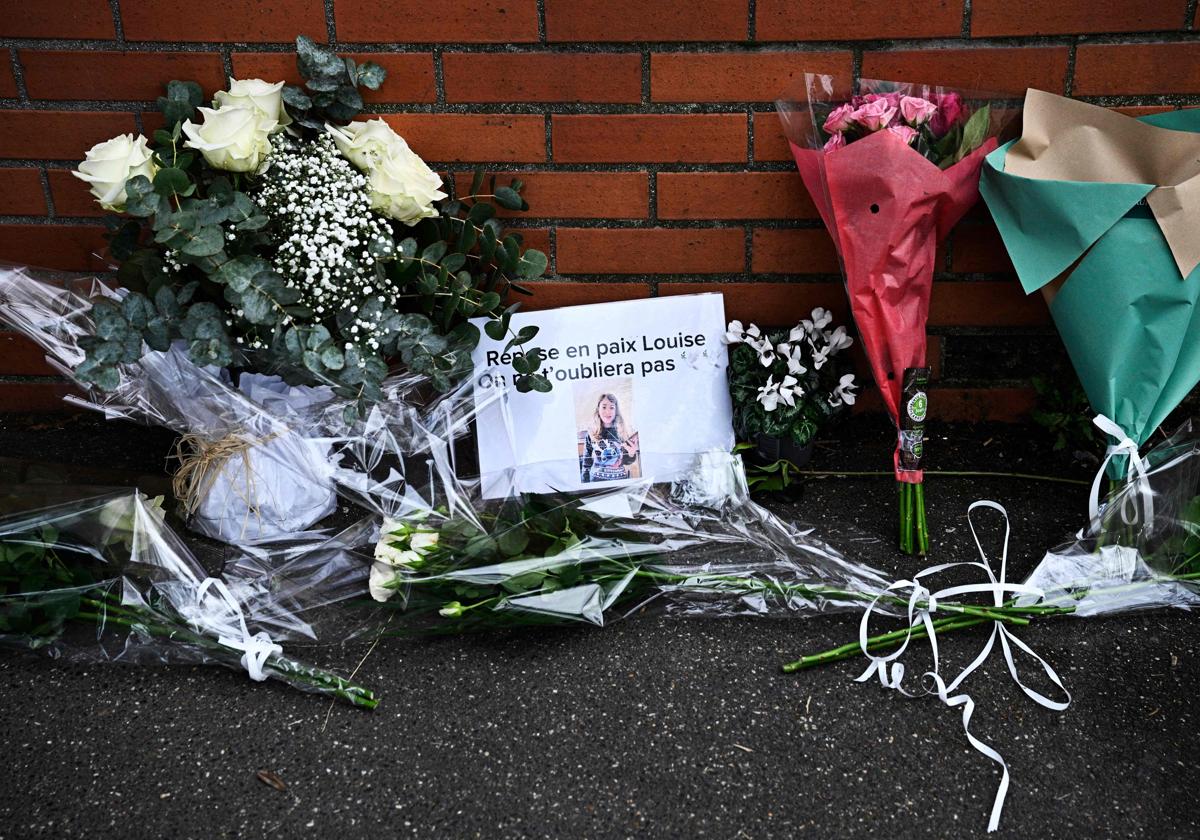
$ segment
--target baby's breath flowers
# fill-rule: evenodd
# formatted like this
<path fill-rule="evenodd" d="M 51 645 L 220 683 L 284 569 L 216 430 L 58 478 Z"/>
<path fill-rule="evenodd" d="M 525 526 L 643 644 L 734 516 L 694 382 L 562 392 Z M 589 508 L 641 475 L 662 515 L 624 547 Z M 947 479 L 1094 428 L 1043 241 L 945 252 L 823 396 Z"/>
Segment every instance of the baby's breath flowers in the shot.
<path fill-rule="evenodd" d="M 349 312 L 343 331 L 347 346 L 358 345 L 377 351 L 385 334 L 383 308 L 362 306 L 369 299 L 391 301 L 400 293 L 384 269 L 384 262 L 392 258 L 396 249 L 389 224 L 372 210 L 366 178 L 340 154 L 327 134 L 308 144 L 280 140 L 257 201 L 276 226 L 279 242 L 273 265 L 303 296 L 302 301 L 318 318 Z"/>

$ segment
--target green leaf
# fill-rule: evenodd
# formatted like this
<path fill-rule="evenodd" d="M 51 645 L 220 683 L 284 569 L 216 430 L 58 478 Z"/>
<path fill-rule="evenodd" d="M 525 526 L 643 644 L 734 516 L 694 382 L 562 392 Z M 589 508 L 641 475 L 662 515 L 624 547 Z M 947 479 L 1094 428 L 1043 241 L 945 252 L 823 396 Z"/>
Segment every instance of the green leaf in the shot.
<path fill-rule="evenodd" d="M 290 111 L 307 111 L 311 109 L 313 105 L 312 99 L 307 95 L 301 87 L 293 85 L 288 85 L 283 88 L 282 95 L 283 101 Z"/>
<path fill-rule="evenodd" d="M 147 217 L 155 215 L 159 210 L 162 204 L 162 197 L 154 191 L 154 187 L 150 180 L 144 175 L 137 175 L 126 182 L 125 189 L 127 198 L 124 211 L 131 215 L 141 217 Z"/>
<path fill-rule="evenodd" d="M 176 168 L 164 168 L 159 170 L 155 176 L 153 183 L 154 190 L 161 196 L 168 197 L 174 194 L 183 192 L 192 185 L 188 176 L 183 170 Z"/>
<path fill-rule="evenodd" d="M 964 126 L 962 139 L 954 160 L 960 160 L 980 146 L 986 138 L 990 127 L 990 106 L 985 104 L 975 111 Z"/>
<path fill-rule="evenodd" d="M 184 121 L 193 118 L 196 109 L 203 100 L 203 91 L 196 82 L 172 80 L 167 84 L 167 96 L 157 98 L 157 104 L 164 116 L 165 122 L 168 128 L 175 129 Z M 172 139 L 177 135 L 172 134 Z"/>
<path fill-rule="evenodd" d="M 316 77 L 328 77 L 339 78 L 345 75 L 346 71 L 344 63 L 333 51 L 318 44 L 304 35 L 299 35 L 296 40 L 297 65 L 300 72 L 307 80 Z"/>
<path fill-rule="evenodd" d="M 371 90 L 378 90 L 386 78 L 386 70 L 381 66 L 373 62 L 365 62 L 357 68 L 356 80 L 358 84 Z"/>
<path fill-rule="evenodd" d="M 495 196 L 496 202 L 506 209 L 518 211 L 527 209 L 528 206 L 521 197 L 518 192 L 509 187 L 498 187 L 495 191 Z"/>
<path fill-rule="evenodd" d="M 461 253 L 452 253 L 443 259 L 441 265 L 447 271 L 452 273 L 457 272 L 465 266 L 466 262 L 466 256 Z"/>
<path fill-rule="evenodd" d="M 545 254 L 535 249 L 528 249 L 523 253 L 517 267 L 517 276 L 526 279 L 535 279 L 543 274 L 549 265 Z"/>
<path fill-rule="evenodd" d="M 440 262 L 447 252 L 448 246 L 446 242 L 442 241 L 437 241 L 425 248 L 421 255 L 422 260 L 436 264 Z"/>
<path fill-rule="evenodd" d="M 482 186 L 485 175 L 485 169 L 482 167 L 475 167 L 469 193 L 470 196 L 474 196 L 478 194 Z"/>
<path fill-rule="evenodd" d="M 521 554 L 526 548 L 530 541 L 529 533 L 524 527 L 515 526 L 500 534 L 497 538 L 497 545 L 502 553 L 510 557 Z"/>
<path fill-rule="evenodd" d="M 488 337 L 496 341 L 503 340 L 506 334 L 506 327 L 503 321 L 499 320 L 493 320 L 487 322 L 483 328 Z"/>
<path fill-rule="evenodd" d="M 324 366 L 332 370 L 340 370 L 344 367 L 345 361 L 343 353 L 336 346 L 328 346 L 320 354 L 321 361 Z"/>
<path fill-rule="evenodd" d="M 134 328 L 139 330 L 144 329 L 151 319 L 157 316 L 157 312 L 153 304 L 143 295 L 136 293 L 129 293 L 121 303 L 122 314 L 127 322 Z"/>
<path fill-rule="evenodd" d="M 189 237 L 179 250 L 184 254 L 195 257 L 202 257 L 211 256 L 221 252 L 224 246 L 224 238 L 222 230 L 219 226 L 214 225 L 201 228 Z"/>
<path fill-rule="evenodd" d="M 475 226 L 481 226 L 495 215 L 495 207 L 489 203 L 482 201 L 473 205 L 468 213 L 468 218 Z"/>

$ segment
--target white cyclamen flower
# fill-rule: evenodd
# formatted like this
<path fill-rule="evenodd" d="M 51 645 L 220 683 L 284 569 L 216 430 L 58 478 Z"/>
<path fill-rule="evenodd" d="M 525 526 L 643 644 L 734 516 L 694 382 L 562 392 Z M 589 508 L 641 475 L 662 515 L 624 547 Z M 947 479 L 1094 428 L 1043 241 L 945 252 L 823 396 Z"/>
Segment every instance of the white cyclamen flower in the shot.
<path fill-rule="evenodd" d="M 829 343 L 829 349 L 832 354 L 848 348 L 853 344 L 853 339 L 848 335 L 845 327 L 839 326 L 831 333 L 825 334 L 825 338 Z"/>
<path fill-rule="evenodd" d="M 743 342 L 745 335 L 745 330 L 742 324 L 739 320 L 734 320 L 729 322 L 724 338 L 725 344 L 735 344 Z"/>
<path fill-rule="evenodd" d="M 766 384 L 758 389 L 758 393 L 757 400 L 763 405 L 764 409 L 768 412 L 774 411 L 777 407 L 782 398 L 779 384 L 773 382 L 773 376 L 769 376 Z"/>
<path fill-rule="evenodd" d="M 789 373 L 797 375 L 807 372 L 807 368 L 802 364 L 803 358 L 803 350 L 801 345 L 797 344 L 780 343 L 776 346 L 776 350 L 779 354 L 787 363 Z"/>
<path fill-rule="evenodd" d="M 765 337 L 759 339 L 751 338 L 748 330 L 746 336 L 745 343 L 758 353 L 760 363 L 765 367 L 769 367 L 775 360 L 776 356 L 771 342 Z"/>
<path fill-rule="evenodd" d="M 272 131 L 280 130 L 293 122 L 283 106 L 282 97 L 283 81 L 272 84 L 259 79 L 238 80 L 229 78 L 229 91 L 220 91 L 215 94 L 214 107 L 219 109 L 228 106 L 233 107 L 250 108 L 258 112 L 261 119 L 275 122 L 275 127 Z"/>
<path fill-rule="evenodd" d="M 428 167 L 422 159 L 408 148 L 406 143 L 402 149 L 394 149 L 392 154 L 378 163 L 368 171 L 368 188 L 370 192 L 372 208 L 384 215 L 410 226 L 417 224 L 422 218 L 437 217 L 438 211 L 433 207 L 433 202 L 446 198 L 446 193 L 439 191 L 442 184 L 440 177 Z"/>
<path fill-rule="evenodd" d="M 200 151 L 211 166 L 224 171 L 257 173 L 261 169 L 272 149 L 268 135 L 275 127 L 275 121 L 262 118 L 256 108 L 226 107 L 217 109 L 197 108 L 204 118 L 203 125 L 197 125 L 188 120 L 183 123 L 182 131 L 189 138 L 185 145 Z"/>
<path fill-rule="evenodd" d="M 805 319 L 801 322 L 806 331 L 811 335 L 817 335 L 828 325 L 832 322 L 832 314 L 827 310 L 821 307 L 817 307 L 812 312 L 812 320 Z"/>
<path fill-rule="evenodd" d="M 845 374 L 840 378 L 840 382 L 835 388 L 830 401 L 832 406 L 837 406 L 843 403 L 847 405 L 853 405 L 857 398 L 854 390 L 857 386 L 854 381 L 854 374 Z"/>
<path fill-rule="evenodd" d="M 820 347 L 810 343 L 813 348 L 813 360 L 814 369 L 819 371 L 828 360 L 831 352 L 832 345 L 827 344 Z"/>
<path fill-rule="evenodd" d="M 127 198 L 125 190 L 126 181 L 136 176 L 143 175 L 152 180 L 159 168 L 153 163 L 151 151 L 144 136 L 128 134 L 119 136 L 95 145 L 86 154 L 86 158 L 72 174 L 89 184 L 92 193 L 103 208 L 115 212 L 122 212 Z"/>
<path fill-rule="evenodd" d="M 356 121 L 343 126 L 337 126 L 326 123 L 326 130 L 333 140 L 340 153 L 362 171 L 368 172 L 384 160 L 400 152 L 410 151 L 407 144 L 381 117 L 367 121 Z"/>

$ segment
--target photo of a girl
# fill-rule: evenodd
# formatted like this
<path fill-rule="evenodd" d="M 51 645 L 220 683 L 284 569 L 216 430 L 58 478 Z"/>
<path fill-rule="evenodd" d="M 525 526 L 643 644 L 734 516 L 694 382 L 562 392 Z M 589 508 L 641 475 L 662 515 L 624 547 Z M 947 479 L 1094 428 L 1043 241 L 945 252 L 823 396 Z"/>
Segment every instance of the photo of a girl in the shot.
<path fill-rule="evenodd" d="M 608 390 L 599 390 L 594 386 L 576 394 L 576 417 L 584 421 L 578 432 L 578 448 L 581 484 L 638 478 L 642 475 L 640 460 L 638 432 L 634 431 L 626 415 L 622 413 L 622 401 L 628 407 L 632 383 L 625 381 Z"/>

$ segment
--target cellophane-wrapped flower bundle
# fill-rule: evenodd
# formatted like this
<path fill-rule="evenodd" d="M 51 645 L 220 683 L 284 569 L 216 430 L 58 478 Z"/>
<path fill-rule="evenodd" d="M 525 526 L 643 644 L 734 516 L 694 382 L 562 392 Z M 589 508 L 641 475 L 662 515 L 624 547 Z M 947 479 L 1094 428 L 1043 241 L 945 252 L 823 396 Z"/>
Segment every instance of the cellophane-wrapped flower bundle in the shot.
<path fill-rule="evenodd" d="M 806 74 L 804 88 L 776 102 L 799 172 L 834 242 L 840 260 L 852 313 L 885 406 L 897 428 L 898 441 L 894 458 L 900 505 L 900 547 L 907 553 L 925 554 L 928 548 L 922 469 L 929 369 L 926 351 L 926 326 L 939 243 L 978 198 L 978 177 L 984 156 L 994 148 L 1002 121 L 986 98 L 931 85 L 861 80 L 858 94 L 841 102 L 835 95 L 837 86 L 832 76 Z"/>
<path fill-rule="evenodd" d="M 223 579 L 211 577 L 167 524 L 159 504 L 133 491 L 94 497 L 47 508 L 24 511 L 0 518 L 0 646 L 40 652 L 65 661 L 140 664 L 216 664 L 246 671 L 253 680 L 277 679 L 304 691 L 329 695 L 362 707 L 374 708 L 378 701 L 370 690 L 285 654 L 281 642 L 311 640 L 316 636 L 301 612 L 291 612 L 291 605 L 313 606 L 312 589 L 296 585 L 283 586 L 277 574 L 274 589 L 235 593 Z"/>
<path fill-rule="evenodd" d="M 468 372 L 481 327 L 497 338 L 511 335 L 511 349 L 530 370 L 517 387 L 547 390 L 538 350 L 528 345 L 537 329 L 511 334 L 512 295 L 530 292 L 522 283 L 543 273 L 547 259 L 496 218 L 496 206 L 523 211 L 520 181 L 485 188 L 482 170 L 450 200 L 439 177 L 383 119 L 354 120 L 362 106 L 361 89 L 379 89 L 386 75 L 378 64 L 353 62 L 303 37 L 297 39 L 297 64 L 305 86 L 234 79 L 203 108 L 206 93 L 195 82 L 171 80 L 159 102 L 165 125 L 150 137 L 121 136 L 92 147 L 77 172 L 111 216 L 106 219 L 114 276 L 53 276 L 20 265 L 0 270 L 0 317 L 45 347 L 49 360 L 85 391 L 81 404 L 121 417 L 163 425 L 183 435 L 175 489 L 195 529 L 228 542 L 281 537 L 307 528 L 332 510 L 335 496 L 327 464 L 329 442 L 313 439 L 311 419 L 336 402 L 346 426 L 372 405 L 397 399 L 396 382 L 420 379 L 423 397 L 452 389 Z"/>

